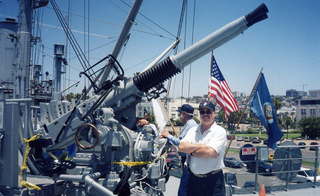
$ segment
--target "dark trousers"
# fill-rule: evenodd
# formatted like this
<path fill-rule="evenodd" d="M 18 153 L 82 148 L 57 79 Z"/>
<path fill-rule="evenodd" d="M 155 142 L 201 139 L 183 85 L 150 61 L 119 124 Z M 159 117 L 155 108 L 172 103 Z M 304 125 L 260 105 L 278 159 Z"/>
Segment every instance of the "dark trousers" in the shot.
<path fill-rule="evenodd" d="M 196 176 L 190 172 L 187 193 L 188 196 L 226 196 L 225 187 L 224 176 L 222 170 L 220 172 L 208 175 L 207 177 L 201 177 L 201 178 Z"/>
<path fill-rule="evenodd" d="M 187 166 L 182 165 L 182 175 L 180 179 L 180 183 L 178 191 L 178 196 L 187 196 L 188 182 L 188 181 L 190 174 L 189 170 Z"/>

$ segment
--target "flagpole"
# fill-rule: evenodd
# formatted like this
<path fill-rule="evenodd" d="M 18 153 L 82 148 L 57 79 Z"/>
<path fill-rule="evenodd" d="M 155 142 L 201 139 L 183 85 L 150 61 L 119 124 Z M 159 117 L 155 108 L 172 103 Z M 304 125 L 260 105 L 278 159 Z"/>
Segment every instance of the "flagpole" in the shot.
<path fill-rule="evenodd" d="M 212 69 L 211 71 L 212 67 L 213 54 L 213 50 L 212 49 L 211 54 L 209 66 L 209 71 L 210 75 L 209 78 L 209 82 L 210 84 L 211 77 L 211 73 Z M 213 97 L 211 95 L 210 97 L 210 88 L 211 88 L 209 84 L 208 86 L 208 100 L 212 102 L 213 101 Z M 210 99 L 211 96 L 211 100 Z"/>
<path fill-rule="evenodd" d="M 242 112 L 237 124 L 236 123 L 236 128 L 238 127 L 240 123 L 247 108 L 248 108 L 249 102 L 252 97 L 252 96 L 256 90 L 258 83 L 258 82 L 260 79 L 262 75 L 263 68 L 261 68 L 261 69 L 258 76 L 256 80 L 253 88 L 248 98 L 247 99 L 244 110 L 242 111 L 244 112 Z"/>
<path fill-rule="evenodd" d="M 253 88 L 250 94 L 249 98 L 251 98 L 253 94 L 254 94 L 258 84 L 258 82 L 260 79 L 262 75 L 263 67 L 262 67 L 257 78 Z M 247 103 L 247 105 L 249 101 L 248 99 Z"/>
<path fill-rule="evenodd" d="M 261 69 L 258 76 L 256 80 L 253 88 L 246 102 L 244 110 L 241 114 L 241 115 L 237 123 L 235 129 L 236 127 L 236 130 L 239 125 L 247 108 L 249 104 L 249 102 L 257 87 L 258 83 L 258 81 L 259 81 L 262 74 L 263 68 L 261 68 Z M 231 141 L 229 142 L 225 152 L 224 157 L 225 158 L 228 152 L 228 151 L 230 148 L 232 142 L 235 138 L 235 136 L 234 135 L 230 135 L 226 138 Z"/>

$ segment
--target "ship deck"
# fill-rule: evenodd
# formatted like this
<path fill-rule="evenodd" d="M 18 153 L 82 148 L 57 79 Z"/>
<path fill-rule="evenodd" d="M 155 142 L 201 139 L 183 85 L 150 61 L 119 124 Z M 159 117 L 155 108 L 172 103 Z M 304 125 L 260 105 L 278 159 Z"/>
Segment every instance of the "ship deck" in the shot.
<path fill-rule="evenodd" d="M 299 196 L 303 195 L 312 196 L 319 196 L 320 194 L 320 186 L 315 186 L 317 187 L 313 187 L 297 189 L 292 190 L 290 189 L 286 191 L 273 191 L 269 193 L 265 194 L 267 195 L 284 196 Z M 180 181 L 180 179 L 176 177 L 172 176 L 171 176 L 168 182 L 166 187 L 167 189 L 165 193 L 163 194 L 166 196 L 177 196 L 178 189 Z M 233 194 L 231 195 L 246 196 L 251 196 L 258 195 L 258 193 L 251 193 L 249 194 Z"/>

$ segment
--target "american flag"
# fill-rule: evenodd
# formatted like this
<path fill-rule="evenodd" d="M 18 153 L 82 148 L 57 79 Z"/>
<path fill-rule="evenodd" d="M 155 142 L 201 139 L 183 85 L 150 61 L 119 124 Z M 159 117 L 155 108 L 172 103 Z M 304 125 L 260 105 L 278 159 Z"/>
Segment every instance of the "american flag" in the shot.
<path fill-rule="evenodd" d="M 225 113 L 227 117 L 231 112 L 238 111 L 239 107 L 237 102 L 232 93 L 230 88 L 229 87 L 218 66 L 213 54 L 212 53 L 211 62 L 211 76 L 209 80 L 209 88 L 208 93 L 209 97 L 211 97 L 215 98 L 220 107 L 224 109 Z"/>

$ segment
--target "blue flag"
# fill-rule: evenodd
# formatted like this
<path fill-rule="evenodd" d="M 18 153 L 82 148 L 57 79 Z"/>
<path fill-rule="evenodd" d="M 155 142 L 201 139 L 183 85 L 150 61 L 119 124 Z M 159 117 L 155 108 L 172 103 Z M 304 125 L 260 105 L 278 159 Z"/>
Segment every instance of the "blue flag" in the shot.
<path fill-rule="evenodd" d="M 250 107 L 253 113 L 258 117 L 261 122 L 262 125 L 266 128 L 268 136 L 268 147 L 273 148 L 273 150 L 276 146 L 276 142 L 280 140 L 283 135 L 282 131 L 280 130 L 278 126 L 275 108 L 273 104 L 264 76 L 262 72 L 260 72 L 260 74 L 255 85 L 251 94 L 250 103 Z"/>

